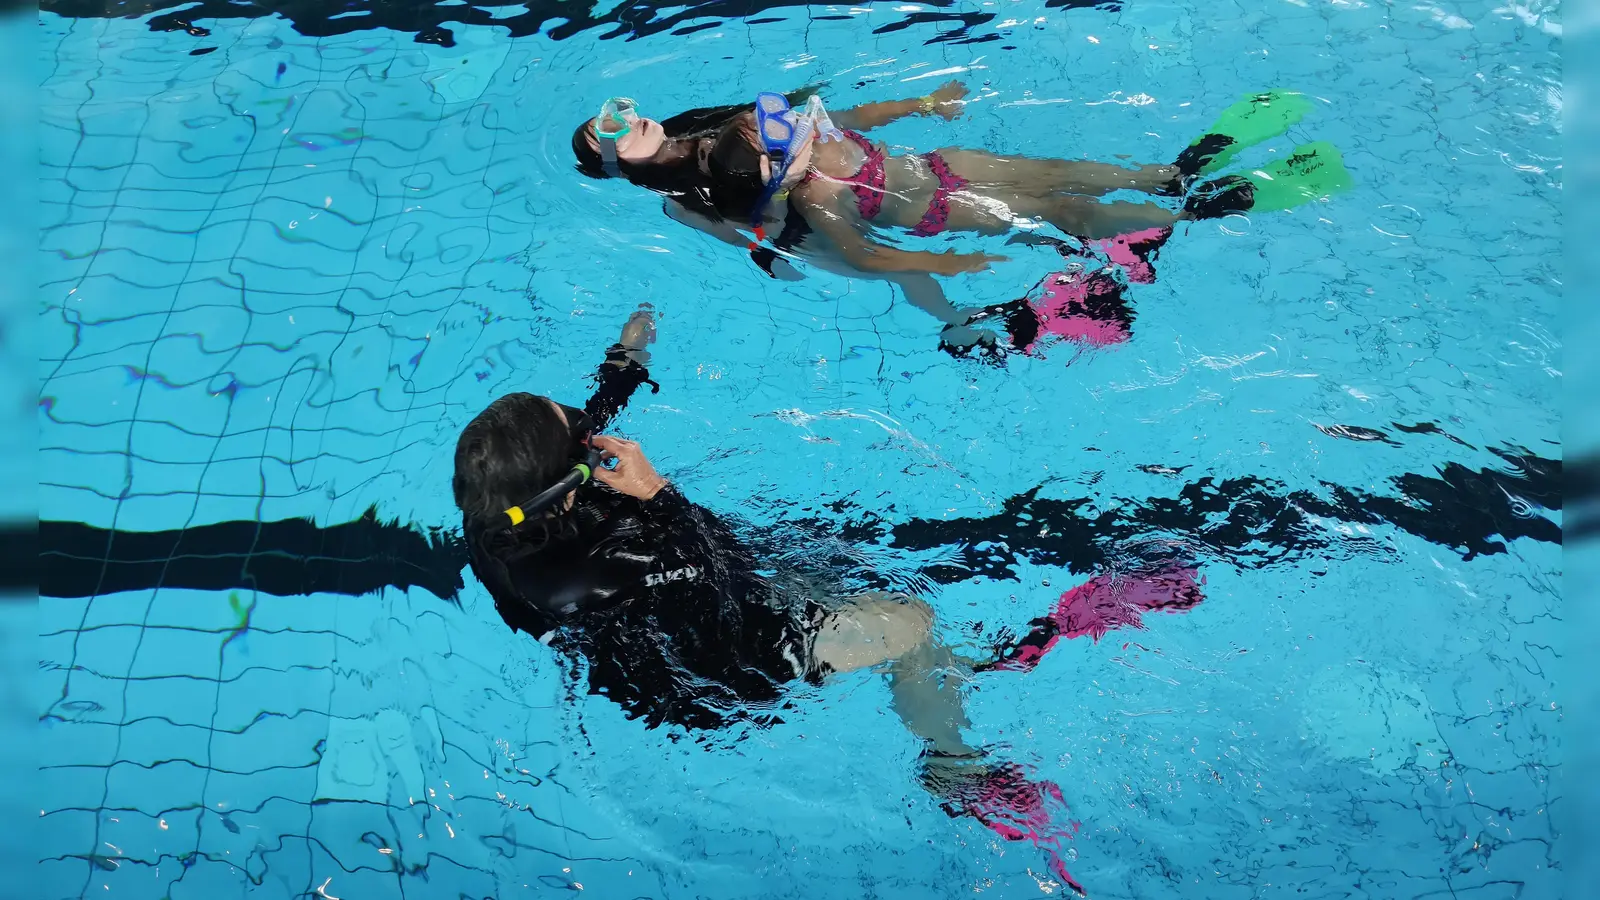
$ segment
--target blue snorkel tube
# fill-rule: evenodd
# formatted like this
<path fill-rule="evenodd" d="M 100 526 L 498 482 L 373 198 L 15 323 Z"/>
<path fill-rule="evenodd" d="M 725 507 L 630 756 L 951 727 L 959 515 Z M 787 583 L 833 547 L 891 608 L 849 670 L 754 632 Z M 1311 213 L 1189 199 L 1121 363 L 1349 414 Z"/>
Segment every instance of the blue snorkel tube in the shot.
<path fill-rule="evenodd" d="M 795 157 L 816 132 L 818 142 L 843 139 L 844 135 L 831 121 L 819 97 L 813 94 L 808 99 L 804 110 L 794 111 L 784 95 L 773 92 L 762 92 L 757 95 L 755 110 L 758 132 L 767 155 L 773 162 L 773 171 L 751 213 L 750 223 L 757 239 L 747 244 L 754 262 L 770 275 L 780 277 L 771 267 L 781 251 L 761 246 L 767 239 L 764 225 L 767 208 L 779 194 Z"/>
<path fill-rule="evenodd" d="M 763 92 L 757 95 L 755 107 L 758 132 L 765 150 L 773 164 L 773 171 L 751 213 L 750 223 L 756 239 L 747 244 L 752 260 L 771 277 L 782 277 L 773 268 L 780 251 L 763 245 L 767 240 L 765 229 L 765 215 L 768 207 L 781 190 L 796 151 L 810 138 L 814 125 L 812 116 L 796 116 L 787 99 L 781 93 Z"/>
<path fill-rule="evenodd" d="M 758 133 L 768 156 L 774 163 L 771 176 L 751 213 L 751 224 L 756 233 L 758 241 L 765 241 L 764 223 L 766 209 L 779 191 L 788 171 L 793 149 L 801 144 L 810 131 L 808 122 L 795 123 L 790 104 L 783 95 L 773 92 L 763 92 L 757 95 L 755 107 Z"/>

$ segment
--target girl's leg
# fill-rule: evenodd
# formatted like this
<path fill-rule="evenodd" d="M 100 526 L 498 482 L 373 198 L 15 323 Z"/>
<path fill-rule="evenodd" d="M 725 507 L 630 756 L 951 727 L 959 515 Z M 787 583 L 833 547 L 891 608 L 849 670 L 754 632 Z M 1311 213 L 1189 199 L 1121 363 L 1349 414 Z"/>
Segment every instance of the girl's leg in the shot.
<path fill-rule="evenodd" d="M 1116 190 L 1134 190 L 1153 194 L 1176 195 L 1181 174 L 1175 165 L 1147 165 L 1132 167 L 1090 161 L 1042 160 L 1023 157 L 1000 157 L 983 151 L 960 149 L 948 149 L 939 151 L 954 173 L 977 185 L 1002 185 L 1019 191 L 1038 194 L 1059 193 L 1101 196 Z"/>
<path fill-rule="evenodd" d="M 981 753 L 965 743 L 960 731 L 970 724 L 964 711 L 962 687 L 971 671 L 932 635 L 933 613 L 925 602 L 898 594 L 867 594 L 856 598 L 827 616 L 815 637 L 812 650 L 815 661 L 840 674 L 887 663 L 893 708 L 910 732 L 925 740 L 933 752 L 950 757 L 973 757 Z"/>
<path fill-rule="evenodd" d="M 1123 202 L 1105 203 L 1081 197 L 1065 196 L 1041 200 L 1038 211 L 1023 214 L 1041 217 L 1064 232 L 1086 240 L 1099 240 L 1151 228 L 1168 227 L 1187 218 L 1184 213 L 1168 209 L 1152 203 Z"/>
<path fill-rule="evenodd" d="M 1192 217 L 1188 214 L 1168 209 L 1153 203 L 1125 202 L 1104 203 L 1089 197 L 1059 194 L 1042 196 L 1007 190 L 997 191 L 974 185 L 950 196 L 948 227 L 951 231 L 968 231 L 986 234 L 1004 233 L 1017 227 L 1022 222 L 1042 220 L 1082 240 L 1098 240 L 1152 228 L 1165 227 Z"/>

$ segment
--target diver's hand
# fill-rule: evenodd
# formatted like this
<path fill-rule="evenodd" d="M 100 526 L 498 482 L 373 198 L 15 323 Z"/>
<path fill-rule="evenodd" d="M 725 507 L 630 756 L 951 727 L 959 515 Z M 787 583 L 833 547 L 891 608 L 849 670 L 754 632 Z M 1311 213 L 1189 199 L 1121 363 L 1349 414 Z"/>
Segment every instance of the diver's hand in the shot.
<path fill-rule="evenodd" d="M 592 444 L 617 461 L 614 468 L 601 467 L 594 471 L 594 477 L 611 488 L 628 496 L 647 501 L 654 498 L 667 484 L 645 457 L 636 442 L 610 436 L 600 435 L 592 438 Z"/>
<path fill-rule="evenodd" d="M 953 251 L 937 254 L 938 259 L 934 269 L 935 274 L 950 276 L 968 273 L 982 272 L 995 263 L 1006 261 L 1006 257 L 994 256 L 982 253 L 957 253 Z"/>
<path fill-rule="evenodd" d="M 963 110 L 963 99 L 968 93 L 968 88 L 959 81 L 951 80 L 924 98 L 927 114 L 940 116 L 948 121 L 957 118 Z"/>
<path fill-rule="evenodd" d="M 998 338 L 994 332 L 984 329 L 975 328 L 968 324 L 953 325 L 944 328 L 940 335 L 940 346 L 954 355 L 962 355 L 976 347 L 982 347 L 986 352 L 994 353 L 999 351 Z"/>

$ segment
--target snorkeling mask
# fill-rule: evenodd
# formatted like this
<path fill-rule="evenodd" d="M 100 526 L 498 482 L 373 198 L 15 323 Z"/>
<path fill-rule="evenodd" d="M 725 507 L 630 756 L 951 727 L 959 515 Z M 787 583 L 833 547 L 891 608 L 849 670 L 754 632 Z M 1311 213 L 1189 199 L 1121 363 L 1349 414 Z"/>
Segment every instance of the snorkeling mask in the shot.
<path fill-rule="evenodd" d="M 596 117 L 594 125 L 598 145 L 606 173 L 613 177 L 621 177 L 616 146 L 618 140 L 629 133 L 640 120 L 635 100 L 623 97 L 612 97 L 605 101 Z"/>
<path fill-rule="evenodd" d="M 602 466 L 606 457 L 605 452 L 592 446 L 591 440 L 594 429 L 593 421 L 584 410 L 557 404 L 563 411 L 574 439 L 573 453 L 574 463 L 571 470 L 554 485 L 524 503 L 505 509 L 504 514 L 513 528 L 544 513 L 592 478 L 594 470 Z"/>
<path fill-rule="evenodd" d="M 831 121 L 819 96 L 812 94 L 801 111 L 794 110 L 785 96 L 775 92 L 762 92 L 757 95 L 755 106 L 758 133 L 766 153 L 773 162 L 771 177 L 751 213 L 751 225 L 757 239 L 749 245 L 752 256 L 764 269 L 768 268 L 759 255 L 760 243 L 767 240 L 764 226 L 766 209 L 780 191 L 794 157 L 815 132 L 820 142 L 842 139 L 844 134 Z"/>

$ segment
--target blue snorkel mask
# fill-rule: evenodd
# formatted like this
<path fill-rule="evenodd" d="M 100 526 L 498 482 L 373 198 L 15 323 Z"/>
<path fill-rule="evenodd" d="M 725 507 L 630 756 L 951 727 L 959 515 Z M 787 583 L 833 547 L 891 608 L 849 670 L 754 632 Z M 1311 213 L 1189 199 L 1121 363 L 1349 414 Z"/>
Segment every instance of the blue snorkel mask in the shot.
<path fill-rule="evenodd" d="M 764 225 L 767 207 L 780 192 L 794 158 L 815 132 L 819 141 L 840 139 L 844 136 L 833 124 L 818 96 L 812 95 L 803 109 L 796 112 L 784 95 L 774 92 L 762 92 L 757 95 L 755 106 L 758 133 L 765 151 L 773 163 L 771 176 L 751 213 L 751 224 L 757 239 L 750 246 L 753 255 L 760 249 L 758 245 L 766 240 Z"/>
<path fill-rule="evenodd" d="M 757 233 L 758 240 L 765 240 L 764 225 L 766 209 L 778 192 L 788 172 L 793 153 L 801 147 L 810 130 L 797 124 L 788 100 L 781 93 L 763 92 L 757 95 L 755 106 L 758 133 L 767 154 L 772 161 L 771 177 L 751 213 L 751 222 Z"/>
<path fill-rule="evenodd" d="M 624 97 L 613 97 L 604 102 L 594 124 L 598 146 L 606 173 L 613 177 L 623 177 L 618 163 L 617 144 L 619 139 L 630 133 L 640 120 L 635 101 Z"/>

